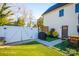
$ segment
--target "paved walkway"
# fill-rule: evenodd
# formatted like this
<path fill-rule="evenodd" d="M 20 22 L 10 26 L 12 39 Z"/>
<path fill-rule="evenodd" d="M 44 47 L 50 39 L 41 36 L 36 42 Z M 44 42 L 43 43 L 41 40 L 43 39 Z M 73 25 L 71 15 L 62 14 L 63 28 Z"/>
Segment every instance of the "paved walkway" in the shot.
<path fill-rule="evenodd" d="M 49 42 L 42 40 L 38 39 L 35 41 L 37 41 L 45 45 L 50 47 L 60 43 L 63 41 L 60 39 Z"/>
<path fill-rule="evenodd" d="M 49 42 L 42 40 L 38 39 L 34 40 L 28 39 L 30 40 L 25 40 L 16 42 L 4 44 L 7 45 L 13 45 L 26 43 L 33 41 L 36 41 L 40 43 L 50 47 L 53 46 L 62 42 L 62 40 L 60 39 Z"/>
<path fill-rule="evenodd" d="M 24 40 L 15 42 L 4 44 L 7 45 L 15 45 L 19 44 L 28 43 L 34 41 L 33 39 L 28 39 L 30 40 Z"/>

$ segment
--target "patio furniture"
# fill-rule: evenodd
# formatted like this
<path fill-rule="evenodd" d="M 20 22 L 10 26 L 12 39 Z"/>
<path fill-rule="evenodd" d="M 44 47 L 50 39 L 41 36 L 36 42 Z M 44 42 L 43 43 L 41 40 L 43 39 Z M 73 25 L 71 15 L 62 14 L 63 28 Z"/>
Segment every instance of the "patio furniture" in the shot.
<path fill-rule="evenodd" d="M 73 35 L 75 36 L 69 36 L 69 41 L 71 46 L 73 46 L 76 50 L 78 53 L 79 49 L 79 36 L 77 35 Z"/>
<path fill-rule="evenodd" d="M 72 43 L 78 43 L 79 39 L 79 36 L 75 35 L 73 36 L 69 36 L 69 41 Z"/>

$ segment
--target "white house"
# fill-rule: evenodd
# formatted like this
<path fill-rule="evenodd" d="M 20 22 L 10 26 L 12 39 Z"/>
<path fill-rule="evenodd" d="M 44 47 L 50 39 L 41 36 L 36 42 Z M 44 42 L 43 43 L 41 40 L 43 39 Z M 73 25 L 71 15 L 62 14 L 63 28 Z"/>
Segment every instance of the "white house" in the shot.
<path fill-rule="evenodd" d="M 45 26 L 49 26 L 49 29 L 53 28 L 57 29 L 55 30 L 58 31 L 59 35 L 59 37 L 66 37 L 72 35 L 78 35 L 78 31 L 79 17 L 79 3 L 74 3 L 76 4 L 72 3 L 58 3 L 54 5 L 49 8 L 47 8 L 49 9 L 45 11 L 42 16 L 43 16 L 44 20 L 44 24 Z"/>

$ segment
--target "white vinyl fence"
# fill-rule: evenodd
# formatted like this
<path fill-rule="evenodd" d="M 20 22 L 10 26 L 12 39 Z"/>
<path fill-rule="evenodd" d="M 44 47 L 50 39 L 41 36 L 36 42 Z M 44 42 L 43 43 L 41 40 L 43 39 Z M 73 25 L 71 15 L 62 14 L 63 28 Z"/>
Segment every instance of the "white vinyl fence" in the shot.
<path fill-rule="evenodd" d="M 36 28 L 25 27 L 13 26 L 0 26 L 0 37 L 5 37 L 6 43 L 10 43 L 20 41 L 32 39 L 32 40 L 37 39 L 38 35 L 38 29 Z"/>

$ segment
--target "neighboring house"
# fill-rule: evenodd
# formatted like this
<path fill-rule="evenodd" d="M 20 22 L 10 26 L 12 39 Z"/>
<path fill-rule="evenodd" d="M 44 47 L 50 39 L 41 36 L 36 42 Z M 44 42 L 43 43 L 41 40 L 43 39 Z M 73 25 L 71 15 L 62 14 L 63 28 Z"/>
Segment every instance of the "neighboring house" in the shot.
<path fill-rule="evenodd" d="M 55 30 L 58 31 L 59 35 L 59 37 L 67 37 L 71 35 L 78 35 L 78 29 L 77 31 L 78 27 L 77 29 L 79 22 L 79 3 L 74 4 L 72 3 L 59 3 L 57 4 L 56 4 L 52 6 L 46 11 L 44 12 L 42 16 L 43 16 L 44 20 L 44 24 L 45 26 L 49 26 L 49 29 L 53 28 L 57 29 Z"/>

